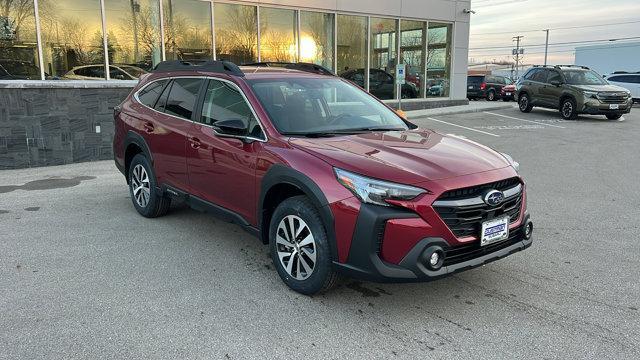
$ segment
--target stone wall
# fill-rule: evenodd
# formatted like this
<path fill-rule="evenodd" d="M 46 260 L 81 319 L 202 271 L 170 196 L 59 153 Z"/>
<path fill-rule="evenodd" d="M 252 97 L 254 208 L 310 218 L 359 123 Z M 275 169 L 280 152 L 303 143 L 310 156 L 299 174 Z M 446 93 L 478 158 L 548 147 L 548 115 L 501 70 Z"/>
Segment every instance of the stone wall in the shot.
<path fill-rule="evenodd" d="M 113 107 L 121 102 L 129 93 L 136 82 L 17 82 L 0 82 L 0 169 L 8 169 L 66 164 L 77 162 L 112 159 L 112 140 L 114 131 L 113 116 Z"/>
<path fill-rule="evenodd" d="M 9 169 L 66 164 L 70 163 L 113 159 L 112 140 L 114 131 L 113 108 L 124 99 L 135 85 L 135 81 L 0 81 L 0 169 Z M 411 99 L 402 102 L 402 109 L 411 110 L 467 104 L 467 100 L 431 99 L 426 100 Z M 384 101 L 391 106 L 397 109 L 398 101 Z"/>

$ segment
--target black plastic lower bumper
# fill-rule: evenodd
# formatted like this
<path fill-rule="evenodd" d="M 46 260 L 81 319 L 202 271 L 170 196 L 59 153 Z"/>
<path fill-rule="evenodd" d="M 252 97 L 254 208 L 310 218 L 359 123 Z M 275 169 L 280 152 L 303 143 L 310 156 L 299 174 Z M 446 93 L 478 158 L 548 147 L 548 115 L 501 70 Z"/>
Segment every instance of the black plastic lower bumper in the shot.
<path fill-rule="evenodd" d="M 384 233 L 384 224 L 390 219 L 419 217 L 418 215 L 401 209 L 381 207 L 363 204 L 360 211 L 353 237 L 348 258 L 346 263 L 333 262 L 336 270 L 349 277 L 378 282 L 416 282 L 433 280 L 486 264 L 525 249 L 532 245 L 533 238 L 526 239 L 523 232 L 524 226 L 512 230 L 509 239 L 502 242 L 485 247 L 481 247 L 477 244 L 455 247 L 451 247 L 444 239 L 437 237 L 431 237 L 423 239 L 412 248 L 398 265 L 388 263 L 381 259 L 379 255 L 382 237 Z M 444 265 L 437 270 L 432 270 L 426 265 L 428 260 L 427 256 L 434 247 L 442 248 L 445 254 Z M 529 215 L 525 214 L 525 223 L 529 222 Z"/>

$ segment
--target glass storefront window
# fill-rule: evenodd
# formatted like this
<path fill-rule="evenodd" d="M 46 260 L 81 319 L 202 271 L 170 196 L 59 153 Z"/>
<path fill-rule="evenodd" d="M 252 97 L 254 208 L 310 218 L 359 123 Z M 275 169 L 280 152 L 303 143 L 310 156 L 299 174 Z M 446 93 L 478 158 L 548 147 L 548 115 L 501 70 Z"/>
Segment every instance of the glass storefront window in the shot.
<path fill-rule="evenodd" d="M 363 16 L 337 15 L 337 66 L 336 73 L 341 76 L 349 80 L 363 88 L 366 88 L 365 73 L 367 54 L 367 18 Z"/>
<path fill-rule="evenodd" d="M 428 97 L 448 97 L 450 92 L 450 75 L 451 53 L 451 42 L 452 24 L 429 23 L 428 32 L 428 37 L 427 74 L 426 85 Z"/>
<path fill-rule="evenodd" d="M 265 62 L 296 62 L 297 58 L 297 52 L 296 15 L 294 10 L 260 7 L 260 32 L 261 36 L 260 43 L 260 61 Z"/>
<path fill-rule="evenodd" d="M 216 58 L 219 60 L 227 60 L 239 64 L 248 63 L 257 61 L 257 15 L 255 6 L 220 3 L 215 3 L 214 8 L 214 18 L 216 42 Z"/>
<path fill-rule="evenodd" d="M 20 1 L 4 1 L 0 6 L 0 80 L 25 80 L 40 79 L 40 71 L 38 60 L 34 10 L 33 2 L 28 0 Z"/>
<path fill-rule="evenodd" d="M 372 17 L 370 20 L 371 31 L 370 44 L 370 63 L 369 86 L 369 92 L 380 99 L 395 99 L 397 91 L 395 81 L 396 56 L 397 20 L 393 19 L 377 18 Z M 403 86 L 402 93 L 404 97 L 408 90 Z"/>
<path fill-rule="evenodd" d="M 42 47 L 45 71 L 49 79 L 71 79 L 80 80 L 105 79 L 103 40 L 100 1 L 96 0 L 40 0 L 39 5 L 41 24 Z M 110 47 L 114 44 L 110 43 Z"/>
<path fill-rule="evenodd" d="M 405 20 L 401 20 L 400 62 L 406 65 L 406 83 L 411 88 L 402 94 L 404 95 L 412 92 L 418 95 L 418 97 L 424 97 L 425 93 L 425 83 L 424 79 L 425 63 L 426 30 L 427 32 L 426 22 Z"/>
<path fill-rule="evenodd" d="M 160 27 L 159 4 L 157 0 L 106 0 L 105 5 L 105 13 L 108 37 L 108 48 L 111 79 L 134 79 L 149 71 L 161 60 L 160 41 Z"/>
<path fill-rule="evenodd" d="M 300 40 L 300 62 L 305 62 L 317 64 L 332 70 L 334 66 L 334 14 L 302 11 L 300 13 L 300 29 L 301 33 Z"/>
<path fill-rule="evenodd" d="M 195 0 L 163 0 L 163 5 L 165 52 L 166 60 L 213 60 L 212 49 L 211 15 L 210 2 Z"/>

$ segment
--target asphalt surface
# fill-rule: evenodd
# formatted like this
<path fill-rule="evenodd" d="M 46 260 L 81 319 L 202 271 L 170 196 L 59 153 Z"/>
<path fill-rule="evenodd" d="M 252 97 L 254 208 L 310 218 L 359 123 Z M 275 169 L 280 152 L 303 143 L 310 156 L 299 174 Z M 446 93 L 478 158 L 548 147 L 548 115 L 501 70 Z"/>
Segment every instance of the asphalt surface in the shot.
<path fill-rule="evenodd" d="M 494 263 L 432 283 L 384 285 L 343 280 L 337 289 L 321 296 L 305 297 L 288 290 L 278 277 L 268 257 L 267 248 L 238 227 L 176 205 L 166 217 L 151 220 L 140 217 L 131 204 L 125 181 L 110 161 L 0 172 L 0 359 L 148 358 L 159 359 L 317 358 L 328 359 L 451 358 L 464 359 L 636 359 L 640 357 L 640 195 L 640 108 L 615 123 L 599 117 L 582 117 L 576 121 L 561 121 L 556 113 L 537 109 L 529 115 L 510 109 L 487 113 L 466 114 L 414 120 L 420 125 L 475 140 L 508 153 L 519 161 L 529 189 L 529 208 L 535 222 L 535 242 L 531 248 Z"/>

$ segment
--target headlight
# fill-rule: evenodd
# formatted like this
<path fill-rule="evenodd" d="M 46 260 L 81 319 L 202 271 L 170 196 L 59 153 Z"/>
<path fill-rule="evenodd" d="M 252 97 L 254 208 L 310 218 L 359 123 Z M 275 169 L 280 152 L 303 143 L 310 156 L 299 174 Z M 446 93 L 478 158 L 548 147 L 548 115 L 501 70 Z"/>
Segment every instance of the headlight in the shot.
<path fill-rule="evenodd" d="M 334 168 L 337 180 L 363 202 L 366 203 L 387 206 L 392 206 L 385 201 L 388 200 L 409 200 L 413 199 L 419 195 L 427 192 L 427 190 L 406 185 L 398 184 L 370 178 L 336 168 Z"/>
<path fill-rule="evenodd" d="M 583 91 L 584 96 L 588 98 L 592 98 L 597 99 L 598 93 L 599 92 L 587 91 Z"/>
<path fill-rule="evenodd" d="M 517 173 L 519 170 L 519 163 L 514 160 L 511 156 L 505 153 L 501 153 L 501 154 L 510 164 L 516 171 Z"/>

